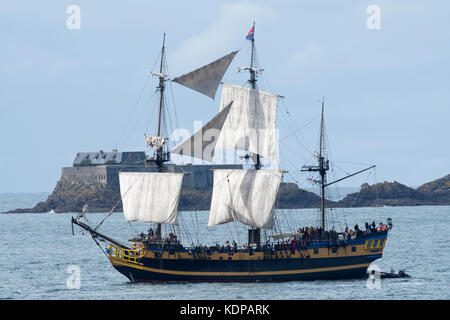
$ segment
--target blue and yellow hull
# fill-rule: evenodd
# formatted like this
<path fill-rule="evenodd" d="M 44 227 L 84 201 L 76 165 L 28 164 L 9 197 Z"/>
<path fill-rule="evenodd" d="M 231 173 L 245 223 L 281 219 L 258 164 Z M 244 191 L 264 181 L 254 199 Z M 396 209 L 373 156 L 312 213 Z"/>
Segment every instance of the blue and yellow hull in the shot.
<path fill-rule="evenodd" d="M 112 265 L 132 282 L 167 282 L 171 281 L 192 282 L 270 282 L 330 279 L 342 279 L 361 278 L 365 277 L 368 266 L 377 259 L 381 258 L 387 237 L 387 232 L 369 233 L 357 239 L 346 241 L 339 241 L 331 245 L 325 241 L 312 242 L 306 247 L 293 250 L 263 251 L 250 253 L 243 251 L 218 253 L 192 252 L 185 250 L 158 250 L 149 249 L 129 250 L 111 247 L 109 258 Z"/>

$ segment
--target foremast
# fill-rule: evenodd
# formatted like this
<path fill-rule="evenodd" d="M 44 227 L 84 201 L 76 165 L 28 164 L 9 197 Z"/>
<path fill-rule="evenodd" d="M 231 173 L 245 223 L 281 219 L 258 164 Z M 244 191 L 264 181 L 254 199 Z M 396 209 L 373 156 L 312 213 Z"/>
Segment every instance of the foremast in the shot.
<path fill-rule="evenodd" d="M 160 174 L 173 175 L 173 178 L 158 178 L 150 176 L 143 178 L 152 181 L 166 183 L 172 181 L 172 184 L 176 179 L 176 185 L 181 188 L 181 180 L 178 180 L 177 174 L 171 173 L 164 173 L 164 163 L 170 160 L 170 152 L 163 149 L 164 143 L 167 138 L 161 137 L 162 133 L 162 117 L 164 110 L 164 100 L 165 82 L 169 80 L 190 88 L 214 99 L 215 93 L 222 77 L 237 52 L 233 52 L 205 66 L 195 70 L 187 74 L 170 80 L 168 75 L 164 74 L 165 40 L 166 35 L 164 32 L 159 73 L 151 73 L 159 78 L 159 84 L 157 88 L 160 94 L 158 114 L 157 136 L 146 135 L 147 145 L 156 149 L 153 159 L 149 159 L 145 162 L 151 162 L 155 163 Z M 156 237 L 161 239 L 161 221 L 156 221 L 153 216 L 149 221 L 157 222 Z M 178 187 L 176 194 L 176 203 L 178 203 L 180 191 Z M 172 224 L 175 220 L 163 218 L 164 221 L 170 221 Z M 167 216 L 172 217 L 173 213 L 170 209 Z M 130 182 L 124 178 L 124 183 Z M 151 200 L 157 203 L 157 198 Z M 144 213 L 144 219 L 148 219 Z M 135 208 L 129 211 L 136 211 Z M 168 189 L 167 193 L 172 193 Z M 133 181 L 133 177 L 129 178 Z"/>
<path fill-rule="evenodd" d="M 159 73 L 152 72 L 152 76 L 157 76 L 159 79 L 159 83 L 157 89 L 159 92 L 158 122 L 157 125 L 157 136 L 155 137 L 162 139 L 161 143 L 150 145 L 156 149 L 153 159 L 150 159 L 146 162 L 152 162 L 156 164 L 159 172 L 163 171 L 162 165 L 166 162 L 170 160 L 170 152 L 164 152 L 163 147 L 165 138 L 161 138 L 162 130 L 162 115 L 164 111 L 164 100 L 165 82 L 168 80 L 166 75 L 163 72 L 164 68 L 165 46 L 165 39 L 166 35 L 164 32 L 163 38 L 163 42 L 161 51 L 161 55 Z"/>
<path fill-rule="evenodd" d="M 158 76 L 159 78 L 159 84 L 158 88 L 160 92 L 159 106 L 158 113 L 158 120 L 157 135 L 161 137 L 161 121 L 164 103 L 165 77 L 163 73 L 163 67 L 165 51 L 165 38 L 166 34 L 164 32 L 163 39 L 163 43 L 161 51 L 160 72 Z M 164 159 L 163 154 L 162 145 L 156 150 L 156 163 L 160 171 L 162 171 L 161 167 L 163 162 L 168 161 L 168 159 Z"/>
<path fill-rule="evenodd" d="M 184 75 L 171 79 L 165 72 L 165 40 L 166 36 L 164 32 L 159 69 L 159 73 L 153 71 L 151 75 L 159 77 L 157 89 L 159 93 L 158 121 L 156 135 L 145 134 L 146 145 L 154 149 L 153 156 L 146 159 L 145 164 L 152 163 L 157 167 L 156 172 L 132 172 L 127 171 L 119 172 L 119 183 L 124 216 L 128 222 L 138 221 L 157 224 L 156 236 L 161 238 L 161 224 L 176 224 L 179 200 L 184 173 L 168 172 L 164 167 L 164 163 L 170 160 L 170 152 L 165 144 L 167 138 L 163 137 L 163 115 L 165 104 L 164 97 L 166 81 L 175 82 L 214 99 L 218 87 L 224 74 L 238 51 L 234 51 L 204 66 Z M 82 212 L 71 222 L 78 225 L 91 233 L 93 237 L 100 237 L 122 248 L 128 248 L 110 238 L 101 234 L 96 231 L 100 226 L 114 211 L 115 206 L 111 211 L 100 223 L 95 229 L 78 221 L 88 209 L 86 204 Z M 208 124 L 213 128 L 221 128 L 231 108 L 231 104 Z"/>
<path fill-rule="evenodd" d="M 154 155 L 152 159 L 149 159 L 145 162 L 155 163 L 157 167 L 158 172 L 164 172 L 163 164 L 170 160 L 170 152 L 164 152 L 164 144 L 165 138 L 161 137 L 162 125 L 162 116 L 164 105 L 164 99 L 165 83 L 167 80 L 167 76 L 163 72 L 164 67 L 165 47 L 165 43 L 166 33 L 163 33 L 163 41 L 162 45 L 161 52 L 160 64 L 159 73 L 152 72 L 152 76 L 157 76 L 159 79 L 159 83 L 157 89 L 159 92 L 159 101 L 158 114 L 157 133 L 156 137 L 161 141 L 157 144 L 151 146 L 156 149 Z M 158 223 L 156 233 L 157 238 L 161 238 L 161 225 L 162 224 Z"/>

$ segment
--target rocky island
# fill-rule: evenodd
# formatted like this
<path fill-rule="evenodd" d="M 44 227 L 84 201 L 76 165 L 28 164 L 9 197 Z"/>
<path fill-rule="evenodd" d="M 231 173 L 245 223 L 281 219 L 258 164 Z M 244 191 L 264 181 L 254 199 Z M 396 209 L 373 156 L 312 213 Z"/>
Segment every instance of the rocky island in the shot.
<path fill-rule="evenodd" d="M 41 202 L 32 208 L 18 209 L 12 210 L 6 213 L 42 213 L 52 211 L 56 213 L 67 212 L 78 212 L 88 203 L 88 212 L 109 212 L 114 206 L 116 211 L 122 211 L 118 178 L 118 173 L 122 171 L 134 171 L 151 172 L 157 169 L 153 166 L 146 166 L 142 164 L 146 157 L 144 152 L 119 152 L 115 149 L 111 152 L 100 151 L 91 153 L 78 153 L 72 167 L 62 168 L 62 174 L 53 191 L 46 201 Z M 450 205 L 450 174 L 442 178 L 424 184 L 415 189 L 395 181 L 379 183 L 373 185 L 363 184 L 358 192 L 349 194 L 343 199 L 339 201 L 327 201 L 327 207 L 358 207 L 391 206 L 446 205 Z M 209 210 L 212 193 L 212 170 L 219 167 L 223 169 L 241 168 L 241 165 L 177 165 L 171 164 L 166 167 L 167 171 L 185 173 L 179 204 L 179 210 Z M 277 208 L 291 209 L 302 208 L 319 208 L 321 199 L 317 194 L 301 189 L 294 183 L 281 183 Z"/>
<path fill-rule="evenodd" d="M 424 184 L 415 189 L 395 181 L 379 183 L 373 185 L 363 184 L 359 192 L 347 195 L 344 199 L 339 202 L 339 206 L 346 207 L 363 207 L 386 206 L 407 206 L 430 205 L 450 205 L 450 174 L 438 179 Z"/>

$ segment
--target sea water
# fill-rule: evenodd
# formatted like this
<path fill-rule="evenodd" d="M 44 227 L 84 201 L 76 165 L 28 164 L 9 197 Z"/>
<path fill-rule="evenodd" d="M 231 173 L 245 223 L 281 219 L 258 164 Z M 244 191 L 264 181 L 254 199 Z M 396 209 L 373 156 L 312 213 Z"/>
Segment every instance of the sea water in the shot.
<path fill-rule="evenodd" d="M 362 228 L 366 221 L 385 222 L 388 217 L 392 218 L 394 226 L 389 233 L 382 259 L 377 260 L 373 264 L 383 271 L 405 269 L 412 278 L 390 279 L 381 279 L 377 286 L 371 285 L 364 279 L 351 280 L 269 283 L 166 283 L 158 284 L 144 283 L 138 284 L 132 283 L 113 268 L 102 250 L 103 242 L 98 246 L 86 232 L 75 226 L 73 236 L 70 221 L 78 213 L 0 214 L 0 238 L 2 246 L 0 256 L 0 299 L 186 299 L 190 300 L 213 299 L 235 300 L 240 299 L 363 299 L 450 299 L 450 206 L 422 206 L 413 207 L 360 208 L 332 210 L 329 222 L 335 224 L 335 228 L 339 230 L 347 225 L 352 229 L 356 222 Z M 184 212 L 180 223 L 183 228 L 190 230 L 189 235 L 182 232 L 178 235 L 185 244 L 201 242 L 212 244 L 235 240 L 241 243 L 245 241 L 245 229 L 235 225 L 207 228 L 208 212 Z M 107 219 L 99 230 L 109 236 L 125 243 L 130 236 L 147 231 L 149 224 L 125 222 L 122 213 L 117 212 Z M 302 226 L 317 225 L 318 209 L 300 209 L 277 211 L 277 225 L 293 229 Z M 0 194 L 0 212 L 19 207 L 33 206 L 36 201 L 45 200 L 46 194 Z M 105 213 L 88 213 L 87 218 L 89 223 L 94 226 L 105 217 Z"/>

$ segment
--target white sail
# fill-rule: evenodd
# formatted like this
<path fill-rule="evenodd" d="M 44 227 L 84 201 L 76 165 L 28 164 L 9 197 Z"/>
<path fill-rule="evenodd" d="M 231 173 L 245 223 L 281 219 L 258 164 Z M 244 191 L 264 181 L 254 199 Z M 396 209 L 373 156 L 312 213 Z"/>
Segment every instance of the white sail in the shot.
<path fill-rule="evenodd" d="M 215 117 L 188 139 L 171 151 L 172 154 L 178 154 L 212 162 L 215 146 L 216 143 L 223 125 L 227 117 L 232 104 L 230 104 L 219 112 Z"/>
<path fill-rule="evenodd" d="M 237 221 L 253 227 L 271 229 L 273 228 L 273 214 L 276 200 L 282 176 L 282 171 L 274 170 L 214 170 L 214 185 L 208 226 L 213 226 L 230 222 Z"/>
<path fill-rule="evenodd" d="M 165 224 L 170 224 L 175 223 L 183 176 L 183 173 L 147 172 L 120 172 L 119 176 L 120 190 L 123 206 L 124 215 L 127 221 L 132 221 L 153 222 Z"/>
<path fill-rule="evenodd" d="M 258 90 L 228 84 L 224 84 L 222 90 L 222 96 L 220 110 L 233 103 L 226 120 L 222 128 L 221 133 L 214 149 L 235 149 L 248 151 L 257 154 L 269 160 L 274 164 L 278 164 L 277 143 L 276 118 L 276 109 L 279 96 L 274 94 Z"/>
<path fill-rule="evenodd" d="M 213 99 L 214 99 L 217 89 L 223 76 L 231 62 L 237 53 L 237 50 L 209 64 L 202 67 L 182 76 L 176 78 L 171 80 L 182 85 L 188 87 L 205 95 Z"/>

